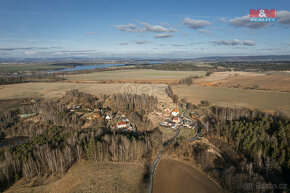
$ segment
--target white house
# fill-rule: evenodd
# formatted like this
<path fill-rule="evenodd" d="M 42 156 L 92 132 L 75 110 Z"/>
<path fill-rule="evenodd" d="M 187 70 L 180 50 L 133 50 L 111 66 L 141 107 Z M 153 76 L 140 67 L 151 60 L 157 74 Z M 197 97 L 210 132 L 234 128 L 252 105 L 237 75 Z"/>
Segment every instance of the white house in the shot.
<path fill-rule="evenodd" d="M 118 124 L 117 122 L 117 127 L 120 128 L 126 128 L 127 127 L 127 123 L 125 122 L 119 122 Z"/>
<path fill-rule="evenodd" d="M 106 115 L 105 119 L 107 120 L 111 120 L 113 118 L 109 115 Z"/>
<path fill-rule="evenodd" d="M 179 111 L 180 110 L 176 109 L 170 113 L 172 114 L 170 115 L 174 116 L 178 116 L 179 112 Z"/>

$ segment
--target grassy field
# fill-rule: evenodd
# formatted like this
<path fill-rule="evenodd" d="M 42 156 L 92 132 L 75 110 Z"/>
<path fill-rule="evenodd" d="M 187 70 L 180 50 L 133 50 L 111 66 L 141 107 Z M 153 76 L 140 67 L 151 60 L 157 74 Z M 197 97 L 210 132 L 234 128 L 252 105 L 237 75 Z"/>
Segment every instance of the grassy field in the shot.
<path fill-rule="evenodd" d="M 285 110 L 290 115 L 290 93 L 277 92 L 269 91 L 249 90 L 245 89 L 223 88 L 215 87 L 210 87 L 190 86 L 180 85 L 173 88 L 175 94 L 176 94 L 181 98 L 185 98 L 189 101 L 197 104 L 202 100 L 208 100 L 212 104 L 220 105 L 222 106 L 241 107 L 252 108 L 252 109 L 256 108 L 261 110 L 266 111 L 272 112 L 278 109 Z"/>
<path fill-rule="evenodd" d="M 70 75 L 65 77 L 69 80 L 142 80 L 171 79 L 177 80 L 190 76 L 203 76 L 207 73 L 203 71 L 171 71 L 143 69 L 136 69 L 138 70 L 133 69 L 135 70 L 120 70 L 112 71 L 96 72 L 85 74 Z"/>
<path fill-rule="evenodd" d="M 10 72 L 27 71 L 34 71 L 49 70 L 65 68 L 64 66 L 55 66 L 44 64 L 0 64 L 0 72 Z"/>
<path fill-rule="evenodd" d="M 181 139 L 186 139 L 194 137 L 196 134 L 196 129 L 192 129 L 183 127 L 180 132 L 180 134 L 178 138 Z"/>
<path fill-rule="evenodd" d="M 60 179 L 56 179 L 56 177 L 42 178 L 37 178 L 33 179 L 30 183 L 26 183 L 24 179 L 20 180 L 5 192 L 15 192 L 28 193 L 33 192 L 40 193 L 57 192 L 61 193 L 78 192 L 94 192 L 98 193 L 103 192 L 122 192 L 133 193 L 146 191 L 147 186 L 143 185 L 143 177 L 144 167 L 142 163 L 99 163 L 92 161 L 81 161 L 70 168 L 68 172 Z"/>
<path fill-rule="evenodd" d="M 0 85 L 0 99 L 15 99 L 36 97 L 53 99 L 51 98 L 57 98 L 61 96 L 68 90 L 74 89 L 78 89 L 83 92 L 89 93 L 98 96 L 101 94 L 113 94 L 117 93 L 138 94 L 145 94 L 152 95 L 157 97 L 159 101 L 163 102 L 167 102 L 169 99 L 164 89 L 168 86 L 164 84 L 133 84 L 129 83 L 125 84 L 105 84 L 71 83 L 66 83 L 59 82 L 55 83 L 28 83 L 8 85 Z"/>

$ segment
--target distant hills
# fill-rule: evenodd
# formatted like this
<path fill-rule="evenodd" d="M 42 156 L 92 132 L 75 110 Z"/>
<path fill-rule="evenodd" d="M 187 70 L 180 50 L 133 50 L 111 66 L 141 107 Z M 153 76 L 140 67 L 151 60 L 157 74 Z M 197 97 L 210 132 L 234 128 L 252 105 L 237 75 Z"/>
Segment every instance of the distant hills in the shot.
<path fill-rule="evenodd" d="M 290 55 L 264 55 L 262 56 L 221 56 L 207 57 L 197 58 L 198 60 L 207 61 L 281 61 L 290 60 Z"/>
<path fill-rule="evenodd" d="M 149 61 L 147 62 L 154 61 L 168 61 L 166 62 L 173 61 L 189 60 L 200 61 L 210 61 L 225 62 L 236 61 L 234 62 L 241 61 L 285 61 L 290 60 L 290 55 L 263 55 L 259 56 L 213 56 L 209 57 L 189 58 L 175 58 L 177 59 L 169 58 L 156 58 L 158 57 L 153 58 L 143 57 L 145 58 L 139 57 L 94 57 L 96 58 L 90 57 L 69 57 L 47 58 L 23 58 L 19 57 L 15 58 L 0 58 L 0 63 L 9 63 L 14 62 L 18 63 L 23 62 L 21 63 L 46 62 L 69 62 L 76 61 L 80 62 L 87 61 L 104 61 L 108 60 L 123 61 Z"/>

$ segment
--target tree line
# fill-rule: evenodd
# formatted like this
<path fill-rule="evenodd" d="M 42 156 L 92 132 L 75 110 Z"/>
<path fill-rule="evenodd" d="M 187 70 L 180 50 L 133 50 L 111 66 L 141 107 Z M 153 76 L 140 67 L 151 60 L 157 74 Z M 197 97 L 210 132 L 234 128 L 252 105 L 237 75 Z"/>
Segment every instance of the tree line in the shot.
<path fill-rule="evenodd" d="M 111 110 L 115 112 L 122 110 L 131 109 L 127 116 L 140 120 L 140 124 L 148 124 L 147 127 L 153 126 L 140 109 L 153 109 L 149 106 L 157 103 L 157 99 L 153 97 L 132 95 L 128 96 L 117 95 L 110 98 L 112 96 L 102 96 L 99 98 L 89 94 L 80 92 L 77 90 L 71 90 L 59 99 L 43 101 L 11 111 L 1 112 L 0 117 L 1 133 L 3 134 L 3 138 L 8 137 L 16 140 L 18 136 L 26 136 L 27 140 L 20 142 L 18 141 L 11 147 L 6 146 L 0 147 L 0 190 L 3 191 L 22 177 L 28 180 L 37 175 L 52 174 L 59 174 L 63 175 L 72 165 L 80 159 L 88 159 L 100 162 L 112 161 L 121 162 L 140 162 L 149 163 L 153 155 L 158 153 L 162 138 L 161 132 L 157 129 L 152 131 L 136 132 L 111 131 L 104 120 L 97 121 L 88 128 L 82 128 L 86 121 L 79 117 L 76 113 L 72 113 L 69 109 L 81 104 L 84 106 L 104 107 L 105 101 L 110 99 Z M 37 113 L 36 117 L 37 121 L 29 120 L 25 121 L 19 118 L 18 113 Z M 121 109 L 112 109 L 121 105 Z"/>

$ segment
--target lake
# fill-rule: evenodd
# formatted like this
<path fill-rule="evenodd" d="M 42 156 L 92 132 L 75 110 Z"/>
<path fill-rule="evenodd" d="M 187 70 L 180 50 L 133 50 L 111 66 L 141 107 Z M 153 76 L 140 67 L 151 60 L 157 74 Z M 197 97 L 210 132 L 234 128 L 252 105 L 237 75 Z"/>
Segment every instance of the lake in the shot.
<path fill-rule="evenodd" d="M 88 70 L 92 70 L 98 68 L 105 68 L 109 67 L 122 66 L 127 64 L 97 64 L 95 65 L 82 65 L 76 66 L 72 68 L 61 69 L 59 70 L 50 71 L 50 73 L 53 72 L 60 72 L 73 71 Z"/>
<path fill-rule="evenodd" d="M 134 65 L 134 63 L 131 63 L 127 64 L 103 64 L 87 65 L 78 65 L 72 68 L 68 68 L 56 70 L 50 71 L 50 73 L 55 72 L 66 72 L 73 71 L 88 70 L 92 70 L 98 68 L 103 68 L 112 67 L 128 65 Z M 159 61 L 145 61 L 141 63 L 138 64 L 160 64 L 165 62 Z"/>

